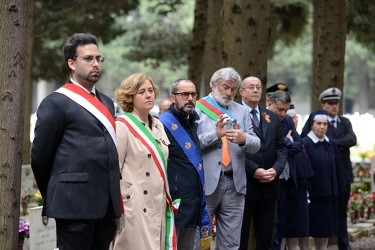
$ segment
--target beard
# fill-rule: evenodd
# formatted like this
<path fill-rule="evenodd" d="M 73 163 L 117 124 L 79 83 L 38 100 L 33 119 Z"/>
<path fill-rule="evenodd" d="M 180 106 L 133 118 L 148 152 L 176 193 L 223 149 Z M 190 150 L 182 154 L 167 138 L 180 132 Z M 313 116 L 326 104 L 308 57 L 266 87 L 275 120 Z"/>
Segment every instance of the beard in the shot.
<path fill-rule="evenodd" d="M 188 102 L 183 105 L 184 106 L 180 105 L 177 101 L 176 104 L 176 108 L 178 111 L 183 113 L 189 115 L 194 112 L 195 108 L 194 102 L 193 104 L 191 101 L 188 101 Z M 188 104 L 189 105 L 193 106 L 192 110 L 191 108 L 187 108 Z"/>
<path fill-rule="evenodd" d="M 100 70 L 98 68 L 94 68 L 93 70 L 91 70 L 88 72 L 83 71 L 81 68 L 77 68 L 76 71 L 76 75 L 81 79 L 89 83 L 93 83 L 94 84 L 99 80 L 100 76 Z M 93 73 L 94 70 L 97 72 L 98 73 Z"/>
<path fill-rule="evenodd" d="M 223 98 L 220 92 L 217 87 L 213 90 L 213 96 L 216 101 L 222 106 L 227 107 L 233 99 L 233 98 L 229 100 Z"/>

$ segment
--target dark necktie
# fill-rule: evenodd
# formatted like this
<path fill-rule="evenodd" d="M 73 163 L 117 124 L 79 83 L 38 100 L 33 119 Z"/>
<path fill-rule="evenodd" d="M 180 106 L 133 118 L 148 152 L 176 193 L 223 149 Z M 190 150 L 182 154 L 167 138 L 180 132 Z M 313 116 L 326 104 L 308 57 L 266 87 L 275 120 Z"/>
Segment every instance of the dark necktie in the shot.
<path fill-rule="evenodd" d="M 331 122 L 330 122 L 334 129 L 336 129 L 335 123 L 336 121 L 335 120 L 331 120 Z"/>
<path fill-rule="evenodd" d="M 259 125 L 259 120 L 257 116 L 257 111 L 254 109 L 251 110 L 252 115 L 253 119 L 252 117 L 253 122 L 257 128 Z"/>

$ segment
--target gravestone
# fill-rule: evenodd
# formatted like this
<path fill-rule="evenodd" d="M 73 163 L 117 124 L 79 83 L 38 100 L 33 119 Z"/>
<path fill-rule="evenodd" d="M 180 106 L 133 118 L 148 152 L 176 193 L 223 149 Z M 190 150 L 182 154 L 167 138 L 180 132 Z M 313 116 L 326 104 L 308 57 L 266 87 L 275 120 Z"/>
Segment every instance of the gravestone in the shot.
<path fill-rule="evenodd" d="M 26 165 L 22 165 L 21 182 L 21 195 L 26 196 L 28 195 L 33 196 L 38 190 L 34 176 L 30 164 Z"/>
<path fill-rule="evenodd" d="M 29 212 L 30 230 L 30 241 L 29 239 L 30 246 L 29 250 L 52 250 L 56 248 L 56 227 L 55 220 L 50 217 L 45 225 L 43 222 L 43 218 L 41 215 L 43 206 L 38 207 L 30 208 Z"/>

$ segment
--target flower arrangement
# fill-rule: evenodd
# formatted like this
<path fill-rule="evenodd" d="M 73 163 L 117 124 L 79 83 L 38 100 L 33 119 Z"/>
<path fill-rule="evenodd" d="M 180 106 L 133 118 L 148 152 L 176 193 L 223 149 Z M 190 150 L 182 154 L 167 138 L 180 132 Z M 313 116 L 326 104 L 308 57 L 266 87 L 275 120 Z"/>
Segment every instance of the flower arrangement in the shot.
<path fill-rule="evenodd" d="M 19 243 L 22 244 L 24 243 L 25 238 L 28 238 L 29 236 L 29 223 L 26 219 L 20 218 L 19 221 Z"/>
<path fill-rule="evenodd" d="M 32 197 L 33 196 L 29 194 L 25 195 L 27 194 L 23 194 L 22 196 L 21 194 L 21 202 L 22 206 L 27 206 L 29 203 Z"/>
<path fill-rule="evenodd" d="M 38 205 L 41 206 L 42 206 L 44 201 L 42 196 L 39 190 L 34 194 L 34 196 Z"/>
<path fill-rule="evenodd" d="M 364 195 L 364 199 L 363 201 L 365 206 L 368 207 L 373 207 L 374 205 L 375 195 L 374 191 L 373 193 L 365 192 Z"/>
<path fill-rule="evenodd" d="M 360 193 L 355 193 L 351 195 L 348 202 L 348 206 L 347 206 L 349 211 L 358 211 L 365 207 Z"/>
<path fill-rule="evenodd" d="M 32 196 L 33 195 L 27 194 L 28 195 L 23 194 L 22 196 L 21 194 L 21 199 L 22 211 L 22 215 L 26 215 L 28 211 L 28 206 L 31 200 Z"/>
<path fill-rule="evenodd" d="M 361 162 L 363 163 L 357 163 L 354 165 L 354 169 L 355 175 L 356 177 L 363 178 L 363 177 L 367 178 L 371 177 L 373 172 L 371 168 L 370 164 Z"/>
<path fill-rule="evenodd" d="M 369 158 L 372 158 L 374 155 L 374 151 L 372 150 L 367 150 L 359 152 L 359 156 L 363 159 L 361 160 L 364 161 Z"/>

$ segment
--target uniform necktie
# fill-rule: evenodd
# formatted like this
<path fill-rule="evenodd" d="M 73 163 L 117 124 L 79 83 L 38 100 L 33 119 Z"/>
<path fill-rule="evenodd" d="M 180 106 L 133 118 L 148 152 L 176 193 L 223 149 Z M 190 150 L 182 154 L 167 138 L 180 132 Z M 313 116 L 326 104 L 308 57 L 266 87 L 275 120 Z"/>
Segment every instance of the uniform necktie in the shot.
<path fill-rule="evenodd" d="M 253 119 L 252 117 L 253 122 L 257 128 L 259 125 L 259 120 L 257 116 L 257 111 L 254 109 L 251 110 L 252 115 Z"/>
<path fill-rule="evenodd" d="M 330 122 L 333 127 L 336 128 L 336 123 L 335 125 L 336 121 L 335 120 L 331 120 L 331 122 Z"/>
<path fill-rule="evenodd" d="M 222 142 L 222 164 L 226 167 L 230 164 L 231 160 L 229 148 L 228 141 L 225 135 L 221 138 Z"/>

